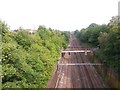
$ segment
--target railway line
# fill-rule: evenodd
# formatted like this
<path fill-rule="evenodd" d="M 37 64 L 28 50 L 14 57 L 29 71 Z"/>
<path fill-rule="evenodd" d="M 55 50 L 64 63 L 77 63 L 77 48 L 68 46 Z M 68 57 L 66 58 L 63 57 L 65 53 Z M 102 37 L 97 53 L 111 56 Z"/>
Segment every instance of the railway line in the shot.
<path fill-rule="evenodd" d="M 94 67 L 94 65 L 102 65 L 100 64 L 91 64 L 87 56 L 84 52 L 69 52 L 70 51 L 79 50 L 83 50 L 87 48 L 82 48 L 79 44 L 77 40 L 74 35 L 71 35 L 70 42 L 70 47 L 69 47 L 65 50 L 68 51 L 68 54 L 66 51 L 62 56 L 60 60 L 56 70 L 57 70 L 54 74 L 51 79 L 48 83 L 47 89 L 48 88 L 106 88 L 106 86 L 103 82 L 101 78 L 96 71 Z"/>

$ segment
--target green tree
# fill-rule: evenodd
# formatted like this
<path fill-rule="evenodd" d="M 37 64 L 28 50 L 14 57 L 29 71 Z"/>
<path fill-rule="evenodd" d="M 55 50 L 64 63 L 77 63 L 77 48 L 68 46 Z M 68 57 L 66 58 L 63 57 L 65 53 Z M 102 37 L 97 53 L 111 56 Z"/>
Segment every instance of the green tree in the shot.
<path fill-rule="evenodd" d="M 62 32 L 57 30 L 49 29 L 46 28 L 42 26 L 40 26 L 35 34 L 29 34 L 28 31 L 26 31 L 22 29 L 17 32 L 10 32 L 7 28 L 3 28 L 3 31 L 5 31 L 3 35 L 2 51 L 2 60 L 3 72 L 1 76 L 2 78 L 2 88 L 45 88 L 47 84 L 47 83 L 51 76 L 54 69 L 56 63 L 60 55 L 60 48 L 64 47 L 65 44 L 67 47 L 66 40 L 68 40 L 67 36 L 64 36 L 67 34 L 61 34 Z M 8 27 L 4 25 L 0 27 Z"/>

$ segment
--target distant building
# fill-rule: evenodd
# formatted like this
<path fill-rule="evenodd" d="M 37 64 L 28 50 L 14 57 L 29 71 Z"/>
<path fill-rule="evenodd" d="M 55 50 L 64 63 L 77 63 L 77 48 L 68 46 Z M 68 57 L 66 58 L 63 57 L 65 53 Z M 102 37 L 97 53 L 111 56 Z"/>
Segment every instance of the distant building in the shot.
<path fill-rule="evenodd" d="M 31 34 L 33 34 L 37 31 L 35 30 L 29 30 L 30 35 Z"/>
<path fill-rule="evenodd" d="M 18 32 L 20 30 L 15 29 L 17 30 L 9 30 L 12 32 Z"/>
<path fill-rule="evenodd" d="M 29 34 L 34 34 L 36 31 L 37 30 L 27 29 L 23 29 L 29 32 Z M 12 32 L 17 32 L 21 30 L 17 29 L 15 30 L 9 30 Z"/>

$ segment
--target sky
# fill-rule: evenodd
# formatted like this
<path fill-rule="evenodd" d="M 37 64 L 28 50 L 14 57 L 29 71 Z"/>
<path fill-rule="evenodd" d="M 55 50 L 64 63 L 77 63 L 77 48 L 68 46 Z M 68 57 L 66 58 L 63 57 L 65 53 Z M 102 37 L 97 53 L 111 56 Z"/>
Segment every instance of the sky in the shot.
<path fill-rule="evenodd" d="M 0 0 L 0 19 L 6 22 L 9 26 L 11 30 L 17 29 L 20 27 L 22 27 L 28 29 L 37 29 L 39 25 L 43 25 L 47 27 L 47 28 L 51 27 L 52 29 L 56 29 L 64 31 L 73 31 L 77 29 L 80 30 L 80 29 L 88 27 L 91 23 L 104 24 L 110 23 L 109 22 L 112 16 L 114 16 L 118 15 L 118 1 L 120 1 L 120 0 Z"/>

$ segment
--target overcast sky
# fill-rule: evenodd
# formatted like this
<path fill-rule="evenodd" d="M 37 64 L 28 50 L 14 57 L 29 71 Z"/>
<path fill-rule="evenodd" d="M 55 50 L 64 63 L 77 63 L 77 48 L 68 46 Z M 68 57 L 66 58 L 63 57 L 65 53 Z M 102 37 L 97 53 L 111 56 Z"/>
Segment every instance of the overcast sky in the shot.
<path fill-rule="evenodd" d="M 79 30 L 83 28 L 86 28 L 89 24 L 93 23 L 102 24 L 107 24 L 110 20 L 112 16 L 114 16 L 118 15 L 118 1 L 120 1 L 120 0 L 0 0 L 0 19 L 4 20 L 10 27 L 10 29 L 16 29 L 20 27 L 21 26 L 24 28 L 37 29 L 39 25 L 45 25 L 46 27 L 50 27 L 54 29 L 63 30 L 68 30 L 73 31 L 77 29 Z"/>

